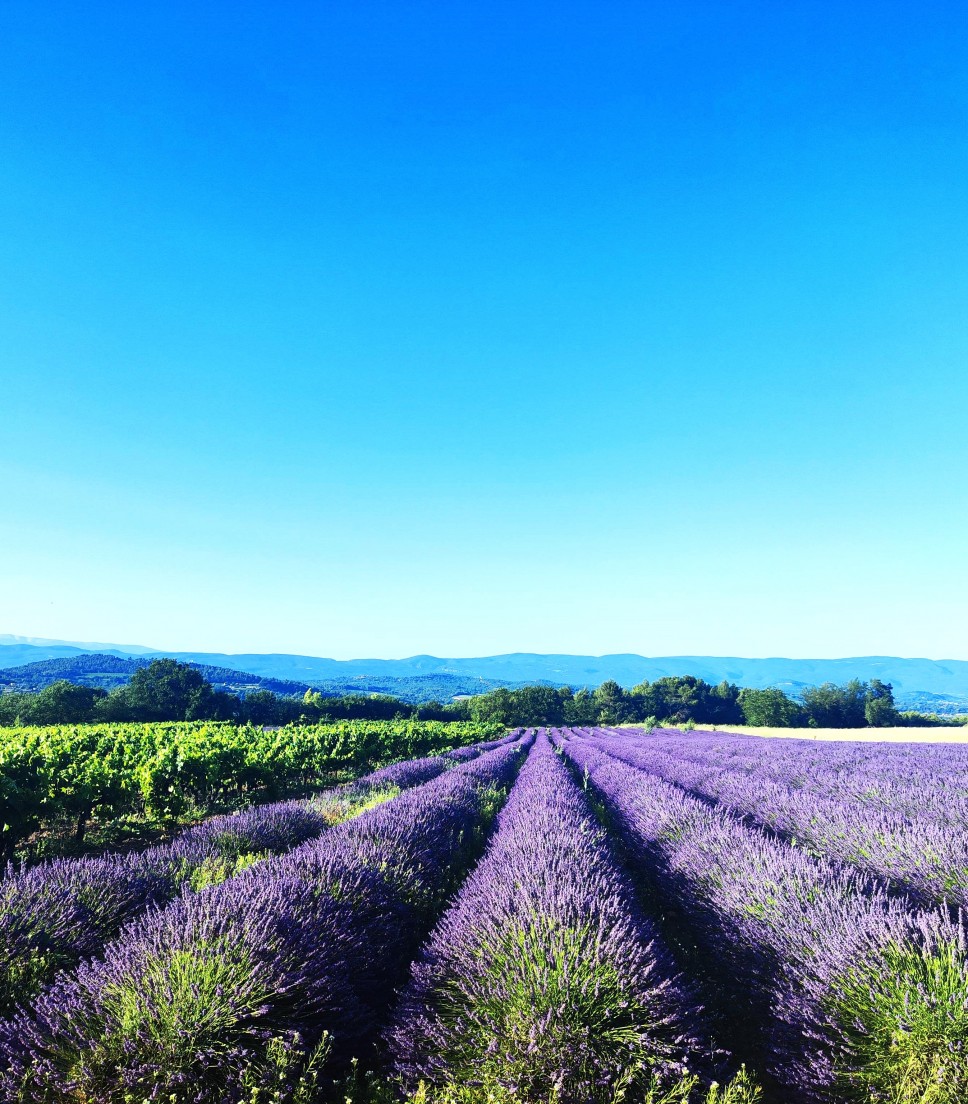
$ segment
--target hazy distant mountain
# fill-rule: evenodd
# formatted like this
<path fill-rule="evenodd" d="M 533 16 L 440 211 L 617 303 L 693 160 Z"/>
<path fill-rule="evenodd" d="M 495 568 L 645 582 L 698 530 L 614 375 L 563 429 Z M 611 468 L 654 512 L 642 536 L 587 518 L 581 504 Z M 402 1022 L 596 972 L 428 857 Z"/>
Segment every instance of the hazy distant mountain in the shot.
<path fill-rule="evenodd" d="M 882 656 L 829 659 L 752 658 L 696 656 L 648 657 L 632 654 L 593 656 L 521 653 L 475 658 L 444 658 L 420 655 L 398 660 L 377 659 L 341 660 L 285 654 L 222 654 L 187 652 L 144 652 L 143 657 L 167 655 L 181 660 L 307 686 L 323 686 L 332 693 L 350 688 L 371 692 L 398 693 L 402 685 L 411 693 L 428 693 L 430 686 L 455 694 L 502 685 L 534 683 L 594 687 L 611 678 L 626 686 L 664 676 L 692 674 L 714 684 L 726 679 L 739 685 L 759 688 L 777 686 L 792 694 L 804 687 L 828 681 L 842 683 L 854 677 L 866 680 L 876 677 L 893 684 L 897 701 L 903 707 L 937 708 L 948 712 L 968 710 L 968 661 L 915 659 Z M 129 657 L 134 646 L 105 645 L 94 648 L 56 641 L 28 644 L 26 638 L 0 637 L 0 670 L 40 660 L 83 655 L 92 651 Z"/>
<path fill-rule="evenodd" d="M 110 653 L 109 652 L 140 655 L 152 653 L 157 650 L 141 645 L 121 645 L 90 642 L 62 641 L 39 637 L 31 637 L 6 634 L 0 634 L 0 645 L 22 645 L 43 647 L 72 648 L 87 652 Z"/>
<path fill-rule="evenodd" d="M 134 673 L 151 662 L 150 658 L 98 653 L 82 653 L 74 656 L 41 660 L 19 666 L 0 669 L 0 690 L 37 691 L 59 680 L 110 690 L 126 684 Z M 272 678 L 266 678 L 245 672 L 206 664 L 191 663 L 215 689 L 241 694 L 256 690 L 268 690 L 281 695 L 302 695 L 308 684 Z"/>
<path fill-rule="evenodd" d="M 309 688 L 320 691 L 328 697 L 349 694 L 386 694 L 414 704 L 432 701 L 447 701 L 455 697 L 484 693 L 499 686 L 519 686 L 524 684 L 446 674 L 394 677 L 345 676 L 341 678 L 310 682 L 285 680 L 192 661 L 192 665 L 217 689 L 242 694 L 257 690 L 269 690 L 279 695 L 300 696 Z M 41 660 L 13 667 L 0 668 L 0 691 L 38 691 L 58 680 L 110 690 L 126 684 L 137 669 L 149 665 L 151 658 L 126 656 L 109 653 L 82 653 L 72 656 Z"/>
<path fill-rule="evenodd" d="M 529 684 L 525 682 L 514 682 L 443 673 L 397 677 L 385 676 L 356 676 L 314 681 L 313 686 L 328 695 L 340 695 L 352 693 L 381 694 L 392 696 L 412 704 L 419 704 L 431 701 L 446 702 L 454 698 L 481 694 L 500 687 L 512 689 Z"/>

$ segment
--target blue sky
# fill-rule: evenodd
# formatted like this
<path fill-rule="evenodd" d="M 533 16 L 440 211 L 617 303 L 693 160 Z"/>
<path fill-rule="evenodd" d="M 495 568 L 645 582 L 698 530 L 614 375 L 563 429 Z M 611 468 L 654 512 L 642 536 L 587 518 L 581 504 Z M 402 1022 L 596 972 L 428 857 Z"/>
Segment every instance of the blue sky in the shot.
<path fill-rule="evenodd" d="M 566 3 L 6 4 L 0 14 L 0 377 L 0 459 L 4 535 L 0 543 L 0 632 L 224 651 L 289 651 L 345 657 L 533 651 L 822 656 L 893 654 L 967 658 L 968 440 L 968 12 L 962 4 Z"/>

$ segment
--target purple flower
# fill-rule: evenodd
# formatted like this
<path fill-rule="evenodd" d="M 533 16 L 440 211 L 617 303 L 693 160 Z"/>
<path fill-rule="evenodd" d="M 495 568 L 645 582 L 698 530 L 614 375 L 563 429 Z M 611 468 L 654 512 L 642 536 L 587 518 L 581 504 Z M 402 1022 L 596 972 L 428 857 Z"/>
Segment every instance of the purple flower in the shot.
<path fill-rule="evenodd" d="M 477 758 L 331 829 L 287 854 L 256 865 L 228 882 L 185 896 L 135 922 L 96 959 L 55 983 L 35 1004 L 0 1026 L 0 1098 L 45 1100 L 72 1095 L 119 1104 L 134 1092 L 147 1099 L 192 1090 L 196 1101 L 242 1101 L 269 1071 L 270 1056 L 281 1046 L 294 1056 L 294 1073 L 318 1045 L 331 1046 L 335 1066 L 365 1049 L 414 950 L 480 842 L 489 789 L 508 785 L 518 767 L 520 748 L 511 744 Z"/>
<path fill-rule="evenodd" d="M 889 1070 L 904 1054 L 905 1015 L 898 1011 L 898 986 L 915 1001 L 926 1030 L 922 1045 L 951 1084 L 968 1084 L 964 1059 L 944 1060 L 938 1056 L 965 1038 L 968 971 L 961 928 L 945 914 L 917 912 L 904 899 L 891 899 L 873 879 L 810 855 L 694 797 L 645 770 L 636 769 L 602 750 L 603 740 L 578 737 L 565 743 L 566 753 L 606 803 L 656 898 L 680 920 L 703 952 L 717 987 L 734 1009 L 747 1009 L 748 1023 L 759 1041 L 762 1060 L 783 1087 L 788 1102 L 895 1099 L 856 1092 L 858 1085 L 880 1083 L 900 1092 L 901 1081 L 891 1082 Z M 892 960 L 908 962 L 910 977 L 929 976 L 937 958 L 950 962 L 946 977 L 961 1001 L 932 1009 L 932 994 L 891 969 Z M 615 754 L 636 757 L 616 741 Z M 871 993 L 865 1005 L 858 995 L 865 986 Z M 854 1085 L 854 1095 L 844 1096 L 844 1085 Z"/>
<path fill-rule="evenodd" d="M 544 1099 L 553 1092 L 564 1103 L 590 1100 L 643 1071 L 678 1076 L 688 1056 L 700 1057 L 703 1049 L 695 1037 L 696 1011 L 691 993 L 675 975 L 669 956 L 641 911 L 583 794 L 542 733 L 523 768 L 486 853 L 421 952 L 387 1035 L 397 1072 L 411 1089 L 423 1078 L 437 1085 L 483 1082 L 515 1089 L 526 1099 Z"/>

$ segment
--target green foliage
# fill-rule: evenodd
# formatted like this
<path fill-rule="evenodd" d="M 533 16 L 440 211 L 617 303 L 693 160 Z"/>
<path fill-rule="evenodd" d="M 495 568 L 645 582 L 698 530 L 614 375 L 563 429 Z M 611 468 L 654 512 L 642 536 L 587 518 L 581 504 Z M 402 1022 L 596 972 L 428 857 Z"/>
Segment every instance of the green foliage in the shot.
<path fill-rule="evenodd" d="M 738 687 L 726 682 L 713 686 L 691 676 L 676 676 L 641 684 L 628 691 L 613 680 L 608 680 L 593 691 L 584 688 L 574 692 L 568 687 L 531 686 L 518 689 L 503 688 L 472 698 L 469 702 L 443 708 L 453 715 L 459 708 L 475 720 L 491 720 L 508 726 L 581 725 L 640 723 L 647 719 L 661 718 L 668 723 L 723 724 L 743 722 L 743 715 L 738 703 L 740 692 Z"/>
<path fill-rule="evenodd" d="M 753 726 L 776 727 L 794 727 L 804 722 L 805 718 L 801 707 L 787 696 L 782 690 L 775 688 L 758 689 L 744 688 L 739 694 L 739 703 L 746 724 Z"/>
<path fill-rule="evenodd" d="M 816 687 L 807 687 L 801 693 L 801 699 L 810 725 L 822 728 L 849 728 L 864 727 L 866 723 L 865 714 L 866 686 L 860 680 L 854 679 L 841 686 L 828 682 Z"/>
<path fill-rule="evenodd" d="M 366 796 L 354 799 L 343 796 L 324 795 L 311 799 L 309 803 L 326 821 L 331 826 L 374 808 L 393 798 L 400 792 L 399 787 L 388 785 L 379 790 L 370 792 Z"/>
<path fill-rule="evenodd" d="M 625 690 L 614 680 L 607 680 L 601 684 L 594 693 L 595 701 L 598 707 L 598 716 L 600 723 L 608 725 L 617 725 L 632 719 L 633 710 L 631 701 Z"/>
<path fill-rule="evenodd" d="M 659 1055 L 654 1053 L 652 1034 L 659 1026 L 656 1010 L 638 1002 L 611 963 L 596 954 L 597 932 L 593 927 L 566 926 L 539 914 L 492 936 L 486 948 L 487 960 L 500 984 L 495 984 L 491 995 L 474 990 L 475 1017 L 465 1017 L 466 998 L 457 979 L 438 996 L 437 1012 L 445 1023 L 460 1016 L 461 1030 L 451 1032 L 443 1059 L 456 1084 L 479 1084 L 500 1100 L 500 1085 L 515 1085 L 517 1100 L 576 1099 L 604 1066 L 614 1069 L 614 1083 L 588 1099 L 604 1102 L 616 1099 L 616 1083 L 630 1093 L 649 1084 Z M 533 1028 L 541 1022 L 541 1046 L 534 1046 Z"/>
<path fill-rule="evenodd" d="M 713 687 L 703 680 L 692 676 L 675 676 L 661 678 L 652 683 L 645 682 L 631 689 L 630 695 L 635 721 L 651 716 L 658 717 L 671 724 L 681 724 L 691 721 L 698 724 L 719 724 L 742 723 L 742 713 L 738 704 L 740 692 L 738 687 L 725 681 Z"/>
<path fill-rule="evenodd" d="M 741 1070 L 725 1087 L 716 1083 L 703 1087 L 695 1076 L 688 1075 L 671 1085 L 662 1085 L 647 1074 L 643 1083 L 633 1086 L 627 1083 L 619 1085 L 610 1093 L 602 1093 L 604 1104 L 762 1104 L 762 1093 L 745 1069 Z M 437 1088 L 422 1083 L 416 1093 L 407 1098 L 406 1104 L 557 1104 L 561 1094 L 554 1091 L 538 1096 L 524 1095 L 497 1082 L 486 1082 L 482 1084 L 453 1084 Z M 367 1093 L 345 1096 L 346 1104 L 391 1104 L 396 1098 L 383 1087 L 373 1085 Z"/>
<path fill-rule="evenodd" d="M 703 1104 L 759 1104 L 762 1100 L 762 1092 L 751 1075 L 746 1071 L 745 1067 L 741 1067 L 737 1074 L 725 1087 L 714 1083 L 709 1089 Z"/>
<path fill-rule="evenodd" d="M 507 726 L 536 726 L 544 724 L 559 725 L 565 723 L 564 696 L 559 689 L 547 686 L 536 685 L 514 690 L 500 688 L 489 693 L 470 699 L 470 715 L 475 721 L 498 723 Z"/>
<path fill-rule="evenodd" d="M 76 685 L 64 680 L 58 680 L 37 693 L 33 706 L 32 716 L 35 723 L 77 723 L 90 719 L 94 712 L 97 703 L 106 696 L 103 691 L 89 687 Z"/>
<path fill-rule="evenodd" d="M 244 852 L 233 856 L 212 856 L 206 859 L 191 871 L 187 883 L 193 891 L 198 892 L 211 886 L 217 885 L 235 876 L 268 856 L 268 852 Z"/>
<path fill-rule="evenodd" d="M 753 726 L 774 727 L 795 727 L 803 725 L 822 728 L 884 727 L 904 723 L 894 704 L 892 686 L 874 678 L 867 683 L 855 679 L 841 686 L 829 682 L 817 687 L 807 687 L 801 692 L 802 703 L 793 700 L 778 688 L 755 689 L 745 688 L 739 693 L 739 705 L 746 723 Z"/>
<path fill-rule="evenodd" d="M 273 731 L 223 722 L 90 725 L 0 728 L 0 859 L 12 856 L 16 845 L 37 830 L 72 835 L 79 843 L 89 820 L 134 817 L 149 823 L 168 824 L 214 808 L 239 808 L 257 798 L 271 798 L 313 789 L 393 761 L 434 754 L 501 734 L 504 729 L 494 724 L 405 721 L 348 721 L 332 724 L 290 726 Z"/>
<path fill-rule="evenodd" d="M 245 1104 L 316 1104 L 320 1098 L 321 1073 L 331 1047 L 330 1035 L 325 1031 L 321 1040 L 312 1051 L 305 1047 L 301 1038 L 298 1034 L 289 1039 L 276 1038 L 269 1041 L 264 1061 L 257 1066 L 250 1067 L 244 1075 L 243 1088 L 250 1094 L 244 1098 Z"/>
<path fill-rule="evenodd" d="M 237 1020 L 240 1000 L 255 1014 L 271 993 L 260 980 L 248 948 L 224 935 L 175 950 L 169 949 L 146 964 L 137 977 L 137 983 L 115 982 L 104 991 L 105 1023 L 116 1025 L 117 1038 L 105 1038 L 104 1045 L 109 1052 L 117 1045 L 119 1054 L 126 1039 L 139 1039 L 139 1057 L 156 1059 L 165 1069 L 191 1071 L 197 1066 L 196 1055 L 199 1046 L 227 1048 L 232 1044 L 230 1033 Z"/>
<path fill-rule="evenodd" d="M 65 680 L 59 680 L 37 692 L 16 692 L 0 694 L 0 724 L 27 723 L 42 724 L 65 723 L 78 723 L 91 720 L 107 695 L 103 690 L 74 684 Z"/>
<path fill-rule="evenodd" d="M 922 713 L 914 711 L 904 711 L 897 714 L 895 724 L 902 727 L 958 727 L 968 725 L 968 715 L 940 715 L 936 713 Z"/>
<path fill-rule="evenodd" d="M 272 991 L 247 947 L 228 933 L 147 958 L 133 977 L 123 975 L 102 990 L 96 1030 L 90 1027 L 91 1038 L 98 1038 L 98 1044 L 81 1052 L 65 1049 L 56 1058 L 70 1074 L 78 1089 L 77 1099 L 107 1104 L 121 1104 L 144 1099 L 157 1083 L 154 1077 L 144 1086 L 118 1086 L 115 1070 L 124 1066 L 129 1047 L 135 1046 L 144 1062 L 153 1061 L 170 1081 L 159 1098 L 177 1104 L 186 1104 L 195 1099 L 199 1088 L 198 1052 L 228 1053 L 247 1038 L 240 1009 L 249 1008 L 254 1017 Z M 304 1064 L 308 1057 L 296 1038 L 279 1038 L 270 1046 L 265 1063 L 246 1072 L 252 1101 L 273 1101 L 273 1087 L 285 1085 L 288 1076 Z"/>
<path fill-rule="evenodd" d="M 186 720 L 235 720 L 258 726 L 323 723 L 341 720 L 386 720 L 467 721 L 498 726 L 582 725 L 641 723 L 657 718 L 667 725 L 723 725 L 847 727 L 882 726 L 922 722 L 919 715 L 900 715 L 895 710 L 891 685 L 875 679 L 868 683 L 853 680 L 841 687 L 831 683 L 804 689 L 802 705 L 776 688 L 742 689 L 726 681 L 714 686 L 694 676 L 665 677 L 627 690 L 611 679 L 594 690 L 534 685 L 511 689 L 504 687 L 446 704 L 433 702 L 416 705 L 382 694 L 349 693 L 337 698 L 312 689 L 297 697 L 280 696 L 268 689 L 256 689 L 240 697 L 214 690 L 197 667 L 160 659 L 136 671 L 129 684 L 107 693 L 61 681 L 38 693 L 0 693 L 0 723 L 12 724 Z"/>
<path fill-rule="evenodd" d="M 874 678 L 869 683 L 854 679 L 841 686 L 827 682 L 818 687 L 806 687 L 801 694 L 803 713 L 806 717 L 808 725 L 823 728 L 860 728 L 866 725 L 877 726 L 889 726 L 898 723 L 898 716 L 894 704 L 892 686 Z"/>
<path fill-rule="evenodd" d="M 868 725 L 874 727 L 889 727 L 897 724 L 899 716 L 894 703 L 892 685 L 883 683 L 880 679 L 872 679 L 868 685 L 865 697 L 865 720 Z"/>
<path fill-rule="evenodd" d="M 570 688 L 564 688 L 564 711 L 567 725 L 596 725 L 599 715 L 599 705 L 593 694 L 587 689 L 583 688 L 575 693 L 571 692 Z"/>
<path fill-rule="evenodd" d="M 126 687 L 115 692 L 121 698 L 134 718 L 143 721 L 220 719 L 229 719 L 233 716 L 235 699 L 230 695 L 217 693 L 197 669 L 170 659 L 156 659 L 144 668 L 135 671 Z"/>
<path fill-rule="evenodd" d="M 852 971 L 831 990 L 830 1007 L 849 1040 L 849 1050 L 841 1059 L 836 1087 L 845 1103 L 868 1104 L 873 1100 L 887 1104 L 962 1104 L 968 1097 L 968 1068 L 963 1057 L 968 1050 L 968 1006 L 965 1001 L 968 957 L 963 946 L 948 944 L 929 949 L 889 945 L 876 967 Z"/>

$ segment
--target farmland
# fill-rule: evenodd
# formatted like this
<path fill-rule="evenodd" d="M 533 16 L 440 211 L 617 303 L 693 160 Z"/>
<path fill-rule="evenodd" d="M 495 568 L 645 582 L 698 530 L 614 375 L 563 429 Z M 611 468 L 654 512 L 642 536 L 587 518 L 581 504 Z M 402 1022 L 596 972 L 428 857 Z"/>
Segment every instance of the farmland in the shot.
<path fill-rule="evenodd" d="M 210 817 L 149 848 L 9 867 L 0 885 L 0 1101 L 71 1101 L 80 1104 L 248 1104 L 333 1102 L 437 1104 L 618 1104 L 958 1104 L 968 1098 L 968 955 L 961 911 L 968 906 L 968 748 L 954 744 L 827 742 L 668 729 L 558 728 L 497 733 L 439 729 L 407 734 L 384 732 L 382 765 L 363 736 L 293 777 L 301 784 L 327 779 L 310 797 L 256 804 L 237 814 Z"/>
<path fill-rule="evenodd" d="M 251 803 L 318 788 L 400 759 L 436 754 L 501 733 L 500 725 L 403 721 L 347 722 L 288 726 L 276 729 L 225 722 L 61 725 L 44 727 L 0 727 L 0 859 L 31 857 L 38 850 L 82 845 L 92 824 L 109 835 L 123 826 L 132 833 L 196 820 L 207 812 L 239 809 Z M 24 852 L 29 836 L 39 833 L 39 838 Z"/>
<path fill-rule="evenodd" d="M 795 728 L 762 726 L 718 725 L 702 725 L 704 730 L 736 733 L 764 737 L 779 737 L 799 740 L 885 742 L 968 743 L 968 724 L 951 724 L 950 726 L 916 727 L 888 727 L 865 730 L 837 728 Z"/>

